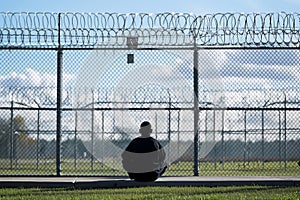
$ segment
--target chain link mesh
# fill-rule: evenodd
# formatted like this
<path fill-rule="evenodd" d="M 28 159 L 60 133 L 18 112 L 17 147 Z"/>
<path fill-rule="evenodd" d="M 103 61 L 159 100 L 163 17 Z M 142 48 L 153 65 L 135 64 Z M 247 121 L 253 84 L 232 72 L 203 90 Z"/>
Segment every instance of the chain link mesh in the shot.
<path fill-rule="evenodd" d="M 1 176 L 18 175 L 67 175 L 112 176 L 127 175 L 122 166 L 121 154 L 132 139 L 139 136 L 139 125 L 144 121 L 149 121 L 152 125 L 152 137 L 158 140 L 165 149 L 168 167 L 166 175 L 175 176 L 191 176 L 196 174 L 195 169 L 203 176 L 245 176 L 272 175 L 299 176 L 300 147 L 299 128 L 299 73 L 300 53 L 296 46 L 300 44 L 296 37 L 299 26 L 296 22 L 297 14 L 288 14 L 242 15 L 232 14 L 197 16 L 186 14 L 160 14 L 153 16 L 148 14 L 128 15 L 102 14 L 78 14 L 66 13 L 57 18 L 57 13 L 1 13 L 0 28 L 0 160 Z M 279 32 L 260 30 L 263 36 L 257 43 L 257 32 L 246 31 L 263 24 L 271 20 L 283 25 Z M 249 19 L 255 19 L 255 26 L 250 26 Z M 214 30 L 202 28 L 208 23 Z M 61 66 L 62 76 L 58 78 L 58 70 Z M 61 112 L 61 128 L 57 123 Z M 59 88 L 59 78 L 62 78 L 62 88 Z M 103 37 L 98 35 L 102 30 L 106 33 Z M 62 53 L 62 64 L 60 62 L 58 53 Z M 99 29 L 93 27 L 102 21 Z M 237 35 L 227 31 L 237 30 Z M 222 39 L 222 31 L 228 39 Z M 239 48 L 242 44 L 251 48 Z M 41 28 L 38 32 L 34 32 L 37 27 Z M 230 45 L 224 49 L 219 46 Z M 62 24 L 58 27 L 58 18 Z M 291 48 L 277 48 L 282 46 Z"/>
<path fill-rule="evenodd" d="M 172 175 L 193 175 L 194 152 L 193 147 L 194 132 L 193 127 L 193 61 L 193 51 L 189 50 L 141 50 L 106 51 L 102 50 L 85 51 L 79 50 L 68 50 L 63 53 L 63 107 L 61 153 L 62 174 L 71 175 L 126 175 L 121 165 L 120 154 L 133 138 L 138 137 L 138 128 L 141 121 L 150 120 L 153 126 L 152 136 L 166 146 L 168 161 L 170 165 L 167 174 Z M 297 175 L 299 156 L 298 78 L 299 51 L 293 50 L 200 50 L 199 57 L 199 147 L 200 175 Z M 2 175 L 55 175 L 56 149 L 56 51 L 10 50 L 1 50 L 1 61 L 6 66 L 1 75 L 1 161 Z M 128 63 L 128 55 L 134 55 L 134 63 Z M 96 71 L 104 63 L 109 65 L 102 71 Z M 95 82 L 91 81 L 95 75 Z"/>
<path fill-rule="evenodd" d="M 1 175 L 19 175 L 28 174 L 47 175 L 55 173 L 55 126 L 48 122 L 54 120 L 56 113 L 56 63 L 56 51 L 44 51 L 30 50 L 10 51 L 0 50 L 1 57 L 0 91 L 1 133 L 1 147 L 0 151 L 1 159 Z"/>

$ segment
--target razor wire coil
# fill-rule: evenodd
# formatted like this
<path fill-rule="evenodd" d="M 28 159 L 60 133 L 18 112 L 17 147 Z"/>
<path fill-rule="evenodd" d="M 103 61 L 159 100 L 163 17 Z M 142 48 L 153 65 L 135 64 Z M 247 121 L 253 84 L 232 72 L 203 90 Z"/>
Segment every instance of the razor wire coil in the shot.
<path fill-rule="evenodd" d="M 10 12 L 0 12 L 0 46 L 50 46 L 55 47 L 59 44 L 65 47 L 94 47 L 119 46 L 123 47 L 127 45 L 126 41 L 128 37 L 137 37 L 139 46 L 192 46 L 195 41 L 197 45 L 202 46 L 262 46 L 299 47 L 300 35 L 300 13 L 294 13 L 224 13 L 208 14 L 199 16 L 189 13 L 160 13 L 156 14 L 146 13 L 129 13 L 125 14 L 115 13 L 78 13 L 22 12 L 18 13 Z"/>
<path fill-rule="evenodd" d="M 79 95 L 74 93 L 73 88 L 64 88 L 63 93 L 62 101 L 65 108 L 83 108 L 82 105 L 90 105 L 94 104 L 96 107 L 111 108 L 117 109 L 125 105 L 133 107 L 149 106 L 153 105 L 157 107 L 163 107 L 167 108 L 170 105 L 179 109 L 192 107 L 193 101 L 192 96 L 184 94 L 184 88 L 177 88 L 174 94 L 169 93 L 167 89 L 162 89 L 153 96 L 153 92 L 151 88 L 140 88 L 132 97 L 125 92 L 121 94 L 116 93 L 110 88 L 99 88 L 92 90 L 87 88 L 82 90 L 80 94 L 90 96 L 93 94 L 94 100 L 88 98 L 84 98 L 77 102 L 79 104 L 72 104 L 72 98 Z M 261 99 L 258 100 L 256 96 L 253 96 L 253 92 L 257 92 L 257 90 L 250 90 L 246 92 L 236 91 L 232 91 L 242 93 L 237 99 L 228 99 L 225 94 L 217 102 L 210 102 L 209 96 L 220 91 L 211 91 L 205 90 L 201 91 L 201 101 L 199 101 L 199 106 L 207 108 L 220 108 L 226 111 L 227 107 L 223 107 L 225 100 L 228 108 L 241 109 L 262 109 L 271 107 L 275 109 L 283 108 L 283 104 L 287 104 L 288 108 L 295 109 L 300 107 L 299 94 L 299 90 L 294 89 L 289 91 L 275 90 L 270 90 L 260 91 Z M 46 87 L 40 87 L 2 87 L 0 90 L 0 105 L 10 107 L 10 102 L 16 102 L 15 107 L 21 107 L 26 106 L 30 108 L 45 107 L 49 107 L 55 108 L 57 102 L 56 97 L 52 95 L 56 91 L 56 87 L 52 86 Z"/>

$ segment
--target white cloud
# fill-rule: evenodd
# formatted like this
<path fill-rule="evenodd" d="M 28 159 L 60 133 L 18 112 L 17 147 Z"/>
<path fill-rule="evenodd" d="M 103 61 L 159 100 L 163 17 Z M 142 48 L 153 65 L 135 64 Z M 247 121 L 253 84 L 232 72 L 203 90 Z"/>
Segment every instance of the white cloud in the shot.
<path fill-rule="evenodd" d="M 41 76 L 39 72 L 34 70 L 30 68 L 26 68 L 25 71 L 25 76 L 27 80 L 28 82 L 29 80 L 29 84 L 31 84 L 35 86 L 37 86 L 41 84 L 42 77 Z"/>
<path fill-rule="evenodd" d="M 56 86 L 57 82 L 57 75 L 53 73 L 54 74 L 46 73 L 42 73 L 38 71 L 31 68 L 26 68 L 23 73 L 19 73 L 13 72 L 11 74 L 5 75 L 0 76 L 0 86 L 9 88 L 32 87 L 37 87 L 41 86 L 46 87 L 51 87 Z M 66 84 L 70 83 L 73 80 L 74 76 L 73 74 L 63 74 L 63 83 Z"/>
<path fill-rule="evenodd" d="M 29 105 L 36 106 L 35 102 L 38 102 L 40 105 L 43 104 L 51 105 L 56 103 L 57 95 L 56 87 L 57 83 L 57 77 L 56 73 L 42 73 L 34 69 L 30 68 L 26 68 L 22 73 L 12 72 L 9 74 L 0 76 L 0 104 L 3 105 L 9 106 L 9 102 L 13 99 L 15 101 L 24 103 Z M 64 88 L 68 87 L 74 78 L 74 75 L 65 73 L 63 76 L 63 86 Z M 64 101 L 70 95 L 63 89 L 62 97 Z"/>
<path fill-rule="evenodd" d="M 150 66 L 149 65 L 149 69 L 153 70 L 152 71 L 152 73 L 150 71 L 149 74 L 152 74 L 153 74 L 155 78 L 161 79 L 165 78 L 169 78 L 172 74 L 172 68 L 170 66 L 164 65 L 155 65 L 154 67 Z"/>

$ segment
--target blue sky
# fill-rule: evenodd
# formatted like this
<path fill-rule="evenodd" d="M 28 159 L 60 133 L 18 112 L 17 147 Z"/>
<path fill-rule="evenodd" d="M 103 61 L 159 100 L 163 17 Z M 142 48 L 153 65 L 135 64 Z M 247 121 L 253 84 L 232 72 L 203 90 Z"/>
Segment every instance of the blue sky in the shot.
<path fill-rule="evenodd" d="M 229 12 L 282 12 L 280 11 L 289 12 L 297 12 L 300 8 L 300 0 L 184 0 L 186 1 L 178 0 L 101 0 L 0 0 L 1 4 L 0 10 L 5 12 L 10 11 L 15 12 L 19 11 L 30 12 L 47 12 L 106 12 L 130 13 L 143 12 L 149 13 L 170 12 L 183 12 L 199 14 L 200 15 L 208 13 Z"/>
<path fill-rule="evenodd" d="M 211 0 L 207 1 L 201 0 L 187 0 L 183 1 L 177 0 L 113 0 L 106 1 L 96 0 L 16 0 L 0 0 L 1 5 L 0 12 L 106 12 L 129 13 L 149 13 L 172 12 L 176 12 L 193 13 L 197 15 L 232 12 L 244 12 L 242 13 L 261 12 L 265 13 L 274 12 L 283 12 L 292 13 L 300 10 L 300 0 Z M 0 68 L 2 63 L 11 63 L 11 67 L 4 70 L 0 71 L 0 82 L 5 83 L 9 83 L 13 82 L 17 84 L 24 84 L 30 82 L 37 84 L 43 83 L 45 79 L 55 84 L 56 70 L 55 58 L 50 61 L 44 61 L 36 60 L 29 56 L 25 56 L 23 60 L 11 59 L 15 57 L 23 57 L 17 53 L 13 54 L 9 52 L 2 52 L 8 54 L 0 58 Z M 290 78 L 291 74 L 295 77 L 300 77 L 300 70 L 295 72 L 295 68 L 291 67 L 290 69 L 285 68 L 285 73 L 281 73 L 286 64 L 277 59 L 265 64 L 264 59 L 255 59 L 266 55 L 263 53 L 258 55 L 252 54 L 253 59 L 241 61 L 241 70 L 229 70 L 229 67 L 225 64 L 222 72 L 224 76 L 237 78 L 239 82 L 244 81 L 246 85 L 252 86 L 258 83 L 261 85 L 268 85 L 266 84 L 261 84 L 261 79 L 268 81 L 271 79 L 276 79 Z M 64 73 L 68 73 L 69 77 L 68 80 L 72 80 L 72 76 L 74 76 L 75 71 L 68 71 L 69 65 L 75 68 L 72 59 L 68 62 L 66 54 L 64 62 L 65 66 Z M 221 54 L 230 61 L 239 55 L 233 54 L 225 55 Z M 260 65 L 270 66 L 263 71 L 257 71 Z M 300 54 L 296 54 L 292 52 L 294 60 L 298 61 L 300 58 Z M 51 56 L 56 56 L 55 51 L 52 55 L 44 54 L 39 56 L 43 58 Z M 247 73 L 242 73 L 243 68 L 247 67 Z M 289 65 L 295 66 L 295 64 L 289 60 Z M 232 80 L 228 78 L 228 83 Z M 239 84 L 234 85 L 239 87 Z M 254 78 L 260 78 L 259 80 Z"/>

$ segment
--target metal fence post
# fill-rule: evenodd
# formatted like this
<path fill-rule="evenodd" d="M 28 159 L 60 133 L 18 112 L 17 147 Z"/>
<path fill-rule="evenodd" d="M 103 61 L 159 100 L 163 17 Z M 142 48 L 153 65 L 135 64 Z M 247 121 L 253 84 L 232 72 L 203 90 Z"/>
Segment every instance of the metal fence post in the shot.
<path fill-rule="evenodd" d="M 39 163 L 40 151 L 40 106 L 38 104 L 38 109 L 39 107 L 38 111 L 37 122 L 37 150 L 36 154 L 37 158 L 36 168 L 38 171 L 39 167 Z"/>
<path fill-rule="evenodd" d="M 10 151 L 10 168 L 12 171 L 13 167 L 14 153 L 14 130 L 13 123 L 14 125 L 13 118 L 14 114 L 13 103 L 13 99 L 11 102 L 11 110 L 10 114 L 11 112 L 10 119 L 10 149 L 9 147 Z"/>
<path fill-rule="evenodd" d="M 56 175 L 59 176 L 61 175 L 61 149 L 61 138 L 62 132 L 61 128 L 62 106 L 62 66 L 63 56 L 63 52 L 61 48 L 60 41 L 60 31 L 61 23 L 60 25 L 61 17 L 61 13 L 59 13 L 58 16 L 58 40 L 57 59 L 57 106 L 56 110 L 57 116 L 56 121 L 57 119 L 57 125 L 56 130 L 57 128 L 56 139 Z"/>
<path fill-rule="evenodd" d="M 178 116 L 177 123 L 177 156 L 179 159 L 180 151 L 180 110 L 179 109 L 178 114 L 177 118 Z M 179 161 L 178 164 L 180 163 Z"/>
<path fill-rule="evenodd" d="M 171 103 L 172 105 L 171 100 L 170 90 L 169 89 L 167 90 L 168 94 L 168 102 L 169 100 L 168 105 L 169 109 L 168 110 L 168 143 L 171 147 Z M 167 158 L 169 159 L 170 162 L 170 148 L 168 148 L 167 154 Z"/>
<path fill-rule="evenodd" d="M 245 109 L 244 114 L 244 169 L 246 166 L 246 160 L 248 159 L 246 159 L 248 151 L 247 153 L 247 112 Z"/>
<path fill-rule="evenodd" d="M 92 95 L 92 103 L 91 118 L 91 164 L 90 162 L 91 166 L 91 172 L 94 173 L 94 110 L 95 112 L 94 105 L 95 104 L 94 97 L 94 92 L 93 90 L 91 91 Z"/>
<path fill-rule="evenodd" d="M 221 148 L 222 152 L 222 169 L 224 170 L 225 155 L 224 150 L 224 110 L 222 110 L 222 127 L 221 138 L 221 142 L 222 150 Z"/>
<path fill-rule="evenodd" d="M 282 155 L 281 157 L 281 136 L 282 138 L 281 133 L 281 112 L 279 109 L 279 145 L 278 143 L 279 147 L 279 151 L 278 149 L 279 155 L 279 164 L 281 170 Z"/>
<path fill-rule="evenodd" d="M 102 146 L 101 161 L 101 165 L 103 168 L 104 164 L 104 144 L 103 146 L 104 142 L 105 126 L 104 127 L 105 118 L 103 117 L 105 117 L 104 113 L 105 115 L 104 111 L 102 111 L 101 124 L 101 137 L 102 143 L 101 147 Z"/>
<path fill-rule="evenodd" d="M 76 171 L 77 168 L 77 130 L 78 118 L 78 114 L 76 110 L 75 112 L 75 121 L 74 136 L 74 167 Z"/>
<path fill-rule="evenodd" d="M 285 92 L 284 95 L 284 167 L 286 171 L 287 165 L 287 100 Z"/>
<path fill-rule="evenodd" d="M 216 131 L 215 124 L 216 119 L 215 118 L 215 112 L 217 111 L 213 110 L 213 142 L 216 144 L 215 142 L 216 140 L 215 135 Z M 214 167 L 215 171 L 217 168 L 217 158 L 216 147 L 217 145 L 214 145 L 213 150 Z"/>
<path fill-rule="evenodd" d="M 261 141 L 262 145 L 262 169 L 264 169 L 264 166 L 265 157 L 264 153 L 265 155 L 264 144 L 264 110 L 262 110 L 262 143 Z"/>
<path fill-rule="evenodd" d="M 199 119 L 199 105 L 198 96 L 199 98 L 198 92 L 199 94 L 198 87 L 198 71 L 199 67 L 198 58 L 198 51 L 196 43 L 196 37 L 194 37 L 194 51 L 193 56 L 194 61 L 193 76 L 194 84 L 193 82 L 194 92 L 194 176 L 198 176 L 199 174 L 198 167 L 199 169 L 199 143 L 198 145 L 199 139 L 198 123 Z"/>

